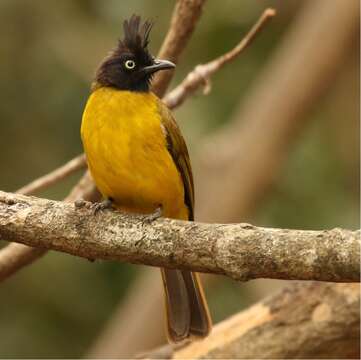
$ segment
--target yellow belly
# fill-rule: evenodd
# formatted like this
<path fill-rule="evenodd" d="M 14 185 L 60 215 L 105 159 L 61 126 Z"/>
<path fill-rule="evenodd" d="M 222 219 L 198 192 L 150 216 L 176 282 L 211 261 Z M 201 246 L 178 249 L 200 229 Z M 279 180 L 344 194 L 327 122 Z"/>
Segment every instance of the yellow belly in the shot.
<path fill-rule="evenodd" d="M 82 139 L 90 171 L 98 188 L 104 197 L 109 197 L 113 199 L 116 206 L 125 211 L 139 213 L 149 213 L 155 211 L 156 207 L 162 206 L 163 216 L 182 219 L 188 219 L 188 212 L 184 202 L 184 189 L 181 177 L 167 149 L 166 138 L 161 126 L 161 121 L 158 109 L 158 99 L 151 93 L 138 93 L 107 88 L 99 88 L 90 96 L 83 115 L 81 130 Z"/>

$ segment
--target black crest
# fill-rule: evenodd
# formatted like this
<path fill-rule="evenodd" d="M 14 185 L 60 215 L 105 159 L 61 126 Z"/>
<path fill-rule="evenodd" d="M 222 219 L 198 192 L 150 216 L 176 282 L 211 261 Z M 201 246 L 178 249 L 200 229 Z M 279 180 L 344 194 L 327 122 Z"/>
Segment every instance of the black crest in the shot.
<path fill-rule="evenodd" d="M 124 39 L 119 41 L 119 48 L 127 48 L 134 52 L 148 52 L 147 47 L 149 43 L 149 35 L 153 25 L 151 21 L 147 20 L 141 26 L 141 17 L 133 14 L 130 19 L 123 22 Z"/>
<path fill-rule="evenodd" d="M 123 39 L 118 40 L 118 46 L 105 58 L 96 72 L 95 81 L 93 85 L 93 89 L 103 86 L 108 86 L 120 89 L 127 90 L 148 91 L 149 87 L 149 83 L 151 79 L 151 75 L 147 76 L 143 75 L 140 70 L 145 67 L 153 64 L 154 59 L 148 50 L 149 36 L 153 23 L 148 20 L 143 23 L 141 21 L 141 17 L 133 14 L 129 19 L 124 21 L 123 26 L 124 35 Z M 135 60 L 136 66 L 135 71 L 128 71 L 124 68 L 124 64 L 127 59 Z"/>

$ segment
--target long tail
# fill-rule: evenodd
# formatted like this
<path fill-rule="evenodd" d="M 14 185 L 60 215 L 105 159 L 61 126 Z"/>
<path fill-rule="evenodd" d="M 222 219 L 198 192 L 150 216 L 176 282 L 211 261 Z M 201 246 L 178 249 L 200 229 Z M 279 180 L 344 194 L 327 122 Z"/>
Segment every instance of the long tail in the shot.
<path fill-rule="evenodd" d="M 212 323 L 208 308 L 200 281 L 197 274 L 187 271 L 172 269 L 161 269 L 165 293 L 167 320 L 167 327 L 168 337 L 171 342 L 176 343 L 188 338 L 201 338 L 208 335 L 212 327 Z"/>

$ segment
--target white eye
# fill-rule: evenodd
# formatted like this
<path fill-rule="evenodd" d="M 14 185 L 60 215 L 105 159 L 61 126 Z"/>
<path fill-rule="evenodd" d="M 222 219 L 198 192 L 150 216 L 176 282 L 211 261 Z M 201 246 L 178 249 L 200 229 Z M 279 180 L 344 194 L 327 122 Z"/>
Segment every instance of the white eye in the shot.
<path fill-rule="evenodd" d="M 128 60 L 124 62 L 126 69 L 130 70 L 134 69 L 136 65 L 135 63 L 136 62 L 132 60 Z"/>

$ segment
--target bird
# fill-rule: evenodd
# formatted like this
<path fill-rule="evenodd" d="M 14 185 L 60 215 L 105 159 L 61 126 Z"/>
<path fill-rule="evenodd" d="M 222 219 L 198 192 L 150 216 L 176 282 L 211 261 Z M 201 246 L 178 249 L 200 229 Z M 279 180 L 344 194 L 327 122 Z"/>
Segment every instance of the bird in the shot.
<path fill-rule="evenodd" d="M 97 211 L 109 208 L 126 213 L 144 214 L 151 222 L 161 216 L 169 218 L 194 221 L 194 185 L 191 165 L 186 143 L 170 110 L 151 90 L 151 83 L 155 73 L 175 68 L 175 64 L 167 60 L 162 60 L 154 58 L 148 49 L 150 32 L 154 23 L 148 20 L 143 22 L 140 16 L 134 14 L 123 22 L 124 37 L 118 40 L 117 46 L 108 54 L 98 67 L 82 117 L 81 136 L 89 170 L 104 200 L 96 205 Z M 212 322 L 208 306 L 198 274 L 186 270 L 161 268 L 164 289 L 167 338 L 172 344 L 206 337 L 212 329 Z"/>

